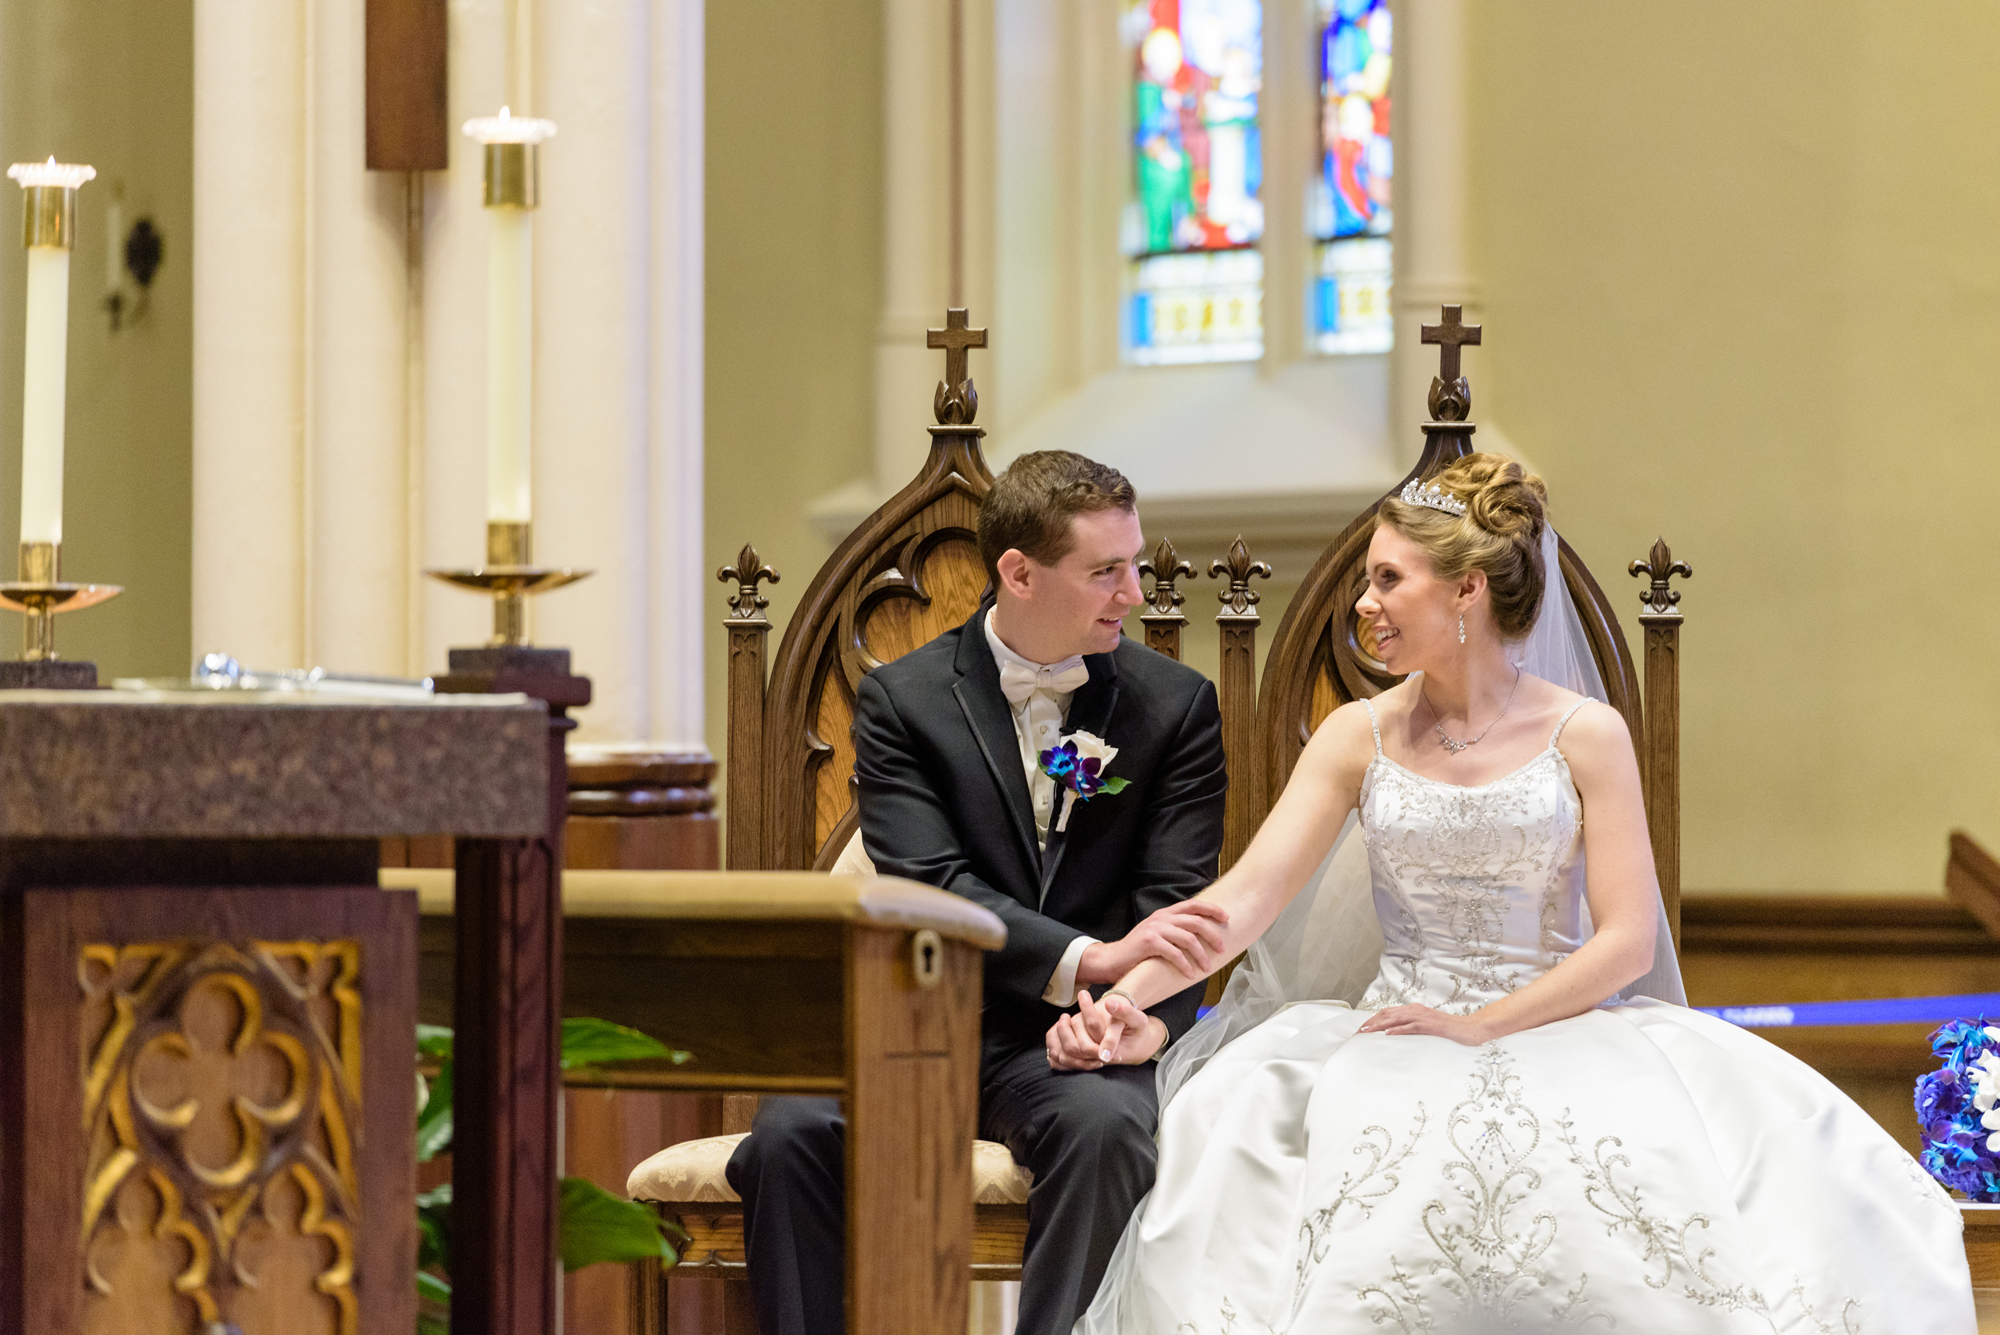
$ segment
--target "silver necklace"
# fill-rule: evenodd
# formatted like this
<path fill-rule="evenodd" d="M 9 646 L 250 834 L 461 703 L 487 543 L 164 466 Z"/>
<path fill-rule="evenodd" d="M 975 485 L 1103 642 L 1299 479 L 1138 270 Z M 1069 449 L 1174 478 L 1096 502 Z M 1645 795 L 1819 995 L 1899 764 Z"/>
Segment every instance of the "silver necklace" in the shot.
<path fill-rule="evenodd" d="M 1478 743 L 1507 713 L 1517 692 L 1523 669 L 1517 667 L 1516 679 L 1505 704 L 1499 714 L 1476 736 L 1464 741 L 1460 741 L 1450 736 L 1442 726 L 1441 718 L 1430 704 L 1424 686 L 1420 683 L 1420 695 L 1434 719 L 1434 730 L 1447 750 L 1456 754 Z"/>

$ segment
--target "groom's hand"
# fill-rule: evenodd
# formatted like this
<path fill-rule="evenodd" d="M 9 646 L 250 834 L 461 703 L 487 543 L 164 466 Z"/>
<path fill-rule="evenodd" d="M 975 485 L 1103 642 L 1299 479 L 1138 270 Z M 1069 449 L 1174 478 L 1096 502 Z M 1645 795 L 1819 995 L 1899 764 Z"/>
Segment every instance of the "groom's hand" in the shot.
<path fill-rule="evenodd" d="M 1047 1045 L 1049 1066 L 1058 1070 L 1095 1070 L 1107 1065 L 1139 1065 L 1152 1058 L 1165 1044 L 1169 1034 L 1164 1022 L 1133 1009 L 1123 998 L 1107 998 L 1107 1006 L 1095 1003 L 1087 990 L 1078 990 L 1079 1012 L 1061 1017 L 1049 1032 Z M 1112 1007 L 1120 1007 L 1115 1016 Z"/>
<path fill-rule="evenodd" d="M 1211 900 L 1196 898 L 1169 905 L 1151 914 L 1118 941 L 1092 944 L 1083 951 L 1077 970 L 1078 984 L 1108 984 L 1116 981 L 1147 958 L 1159 958 L 1191 981 L 1205 977 L 1221 964 L 1229 913 Z"/>

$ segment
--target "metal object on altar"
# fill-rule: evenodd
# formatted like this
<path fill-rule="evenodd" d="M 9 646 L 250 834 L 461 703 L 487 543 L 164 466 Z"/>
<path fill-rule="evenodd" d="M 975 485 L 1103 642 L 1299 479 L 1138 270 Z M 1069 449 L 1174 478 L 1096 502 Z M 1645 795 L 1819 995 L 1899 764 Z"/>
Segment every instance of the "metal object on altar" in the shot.
<path fill-rule="evenodd" d="M 531 525 L 524 521 L 488 521 L 488 564 L 469 569 L 426 570 L 424 574 L 454 586 L 489 594 L 494 600 L 494 629 L 489 646 L 526 646 L 526 598 L 558 589 L 590 576 L 595 571 L 533 565 L 531 555 Z"/>
<path fill-rule="evenodd" d="M 54 618 L 57 614 L 86 608 L 116 597 L 123 591 L 122 586 L 66 583 L 60 579 L 60 544 L 46 542 L 23 542 L 20 546 L 18 580 L 0 584 L 0 606 L 25 614 L 23 661 L 32 662 L 55 661 Z"/>
<path fill-rule="evenodd" d="M 310 669 L 251 670 L 226 653 L 214 652 L 205 654 L 188 677 L 120 678 L 113 681 L 113 690 L 165 693 L 258 692 L 269 694 L 313 694 L 349 697 L 376 701 L 427 700 L 434 696 L 432 678 L 414 679 L 329 672 L 318 665 Z"/>

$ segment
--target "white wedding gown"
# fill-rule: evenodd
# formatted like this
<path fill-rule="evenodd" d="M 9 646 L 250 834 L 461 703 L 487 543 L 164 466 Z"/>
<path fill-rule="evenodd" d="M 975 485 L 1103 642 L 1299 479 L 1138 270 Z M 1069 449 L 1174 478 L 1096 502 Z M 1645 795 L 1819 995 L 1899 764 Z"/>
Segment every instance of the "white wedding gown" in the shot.
<path fill-rule="evenodd" d="M 1973 1335 L 1976 1324 L 1957 1211 L 1950 1199 L 1870 1117 L 1810 1068 L 1757 1037 L 1714 1018 L 1652 998 L 1620 1003 L 1470 1048 L 1439 1037 L 1357 1034 L 1367 1012 L 1410 1001 L 1464 1015 L 1542 975 L 1581 942 L 1584 877 L 1580 800 L 1557 742 L 1510 776 L 1473 788 L 1416 776 L 1377 751 L 1361 787 L 1359 814 L 1385 950 L 1361 1005 L 1295 1003 L 1218 1051 L 1163 1109 L 1157 1183 L 1130 1222 L 1079 1335 L 1225 1335 L 1618 1330 L 1654 1335 L 1741 1332 Z"/>

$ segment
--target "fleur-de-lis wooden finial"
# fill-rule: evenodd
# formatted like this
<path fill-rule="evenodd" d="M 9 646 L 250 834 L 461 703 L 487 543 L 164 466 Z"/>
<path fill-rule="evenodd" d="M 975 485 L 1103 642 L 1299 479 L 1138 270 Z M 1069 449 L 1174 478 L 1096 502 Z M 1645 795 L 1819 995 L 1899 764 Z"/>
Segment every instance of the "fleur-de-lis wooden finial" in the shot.
<path fill-rule="evenodd" d="M 1170 540 L 1162 537 L 1151 557 L 1143 559 L 1137 565 L 1137 573 L 1153 578 L 1154 584 L 1148 598 L 1151 613 L 1159 615 L 1170 615 L 1185 602 L 1185 596 L 1178 590 L 1177 583 L 1182 576 L 1193 577 L 1196 572 L 1192 564 L 1180 556 Z"/>
<path fill-rule="evenodd" d="M 944 426 L 971 426 L 976 416 L 978 399 L 969 370 L 969 349 L 987 347 L 987 330 L 969 328 L 969 316 L 966 308 L 949 308 L 947 314 L 946 328 L 927 330 L 926 347 L 946 351 L 946 378 L 939 383 L 934 398 L 934 411 L 938 424 Z"/>
<path fill-rule="evenodd" d="M 766 581 L 775 584 L 780 581 L 779 571 L 761 561 L 754 545 L 746 544 L 739 554 L 736 565 L 722 567 L 718 572 L 718 580 L 725 583 L 735 582 L 739 587 L 728 599 L 733 615 L 729 620 L 741 623 L 749 622 L 762 623 L 767 621 L 762 610 L 768 606 L 768 599 L 759 592 L 759 583 Z"/>
<path fill-rule="evenodd" d="M 1211 578 L 1227 576 L 1228 586 L 1218 593 L 1218 599 L 1224 606 L 1223 617 L 1256 617 L 1254 607 L 1260 600 L 1260 594 L 1251 588 L 1249 581 L 1254 576 L 1268 579 L 1273 575 L 1272 567 L 1264 561 L 1252 561 L 1245 540 L 1239 535 L 1232 545 L 1226 557 L 1212 562 L 1209 574 Z"/>
<path fill-rule="evenodd" d="M 1641 590 L 1642 616 L 1680 616 L 1677 606 L 1682 596 L 1678 590 L 1670 588 L 1669 581 L 1675 574 L 1691 579 L 1693 571 L 1688 563 L 1674 558 L 1663 537 L 1658 537 L 1645 561 L 1635 560 L 1630 563 L 1629 572 L 1632 576 L 1650 578 L 1650 587 Z"/>

